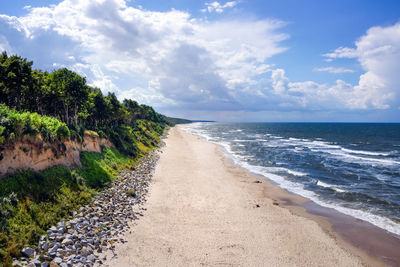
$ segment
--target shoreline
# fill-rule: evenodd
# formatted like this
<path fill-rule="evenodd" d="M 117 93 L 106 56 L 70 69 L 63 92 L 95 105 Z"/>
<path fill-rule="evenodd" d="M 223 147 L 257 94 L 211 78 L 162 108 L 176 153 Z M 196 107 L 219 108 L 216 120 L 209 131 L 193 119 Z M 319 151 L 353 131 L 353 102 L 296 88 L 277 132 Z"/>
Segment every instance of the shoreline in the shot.
<path fill-rule="evenodd" d="M 187 133 L 178 126 L 171 129 L 163 149 L 150 186 L 148 199 L 144 206 L 143 218 L 131 224 L 132 232 L 126 235 L 127 243 L 117 245 L 116 250 L 117 257 L 110 258 L 105 264 L 119 266 L 145 265 L 156 266 L 162 265 L 181 266 L 205 265 L 210 266 L 221 265 L 258 266 L 268 265 L 357 266 L 385 266 L 382 262 L 346 242 L 331 229 L 331 224 L 322 217 L 307 213 L 303 205 L 308 202 L 305 198 L 290 194 L 281 188 L 239 166 L 232 165 L 228 157 L 223 155 L 221 147 L 213 143 L 202 140 L 199 136 Z M 301 210 L 307 215 L 302 217 Z"/>
<path fill-rule="evenodd" d="M 314 221 L 328 234 L 336 239 L 342 246 L 363 259 L 365 263 L 369 264 L 373 263 L 374 266 L 381 265 L 400 266 L 400 255 L 398 252 L 400 248 L 400 236 L 374 225 L 371 223 L 343 213 L 332 208 L 322 206 L 307 198 L 292 192 L 286 190 L 267 177 L 253 172 L 243 167 L 238 165 L 227 155 L 224 147 L 216 143 L 205 140 L 200 136 L 192 133 L 186 132 L 185 132 L 212 144 L 216 145 L 220 149 L 220 153 L 226 165 L 231 165 L 248 173 L 256 179 L 263 179 L 263 183 L 268 183 L 264 188 L 264 196 L 274 201 L 274 204 L 284 207 L 294 214 Z"/>
<path fill-rule="evenodd" d="M 400 266 L 400 255 L 398 251 L 400 247 L 400 240 L 396 235 L 374 225 L 370 223 L 340 212 L 332 208 L 325 207 L 318 204 L 307 198 L 288 191 L 276 184 L 267 177 L 253 173 L 245 168 L 236 165 L 222 153 L 223 148 L 220 146 L 222 157 L 224 157 L 228 164 L 249 173 L 249 179 L 254 179 L 253 183 L 262 184 L 264 197 L 273 201 L 274 205 L 288 209 L 291 213 L 316 222 L 325 232 L 336 240 L 342 246 L 363 259 L 364 263 L 376 266 Z"/>

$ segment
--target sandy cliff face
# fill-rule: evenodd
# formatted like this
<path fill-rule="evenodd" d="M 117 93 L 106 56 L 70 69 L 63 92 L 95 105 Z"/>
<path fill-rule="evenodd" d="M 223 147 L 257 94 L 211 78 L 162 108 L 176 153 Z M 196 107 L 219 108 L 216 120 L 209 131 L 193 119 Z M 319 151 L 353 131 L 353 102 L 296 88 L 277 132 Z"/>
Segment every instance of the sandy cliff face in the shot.
<path fill-rule="evenodd" d="M 33 138 L 26 138 L 13 144 L 8 144 L 1 149 L 0 150 L 0 179 L 19 170 L 26 169 L 33 169 L 37 171 L 58 165 L 63 165 L 68 167 L 81 165 L 80 158 L 80 151 L 98 152 L 101 153 L 101 146 L 109 147 L 114 147 L 112 143 L 106 139 L 103 139 L 96 136 L 85 134 L 83 142 L 73 141 L 60 141 L 53 143 L 47 143 L 42 141 L 39 137 Z"/>

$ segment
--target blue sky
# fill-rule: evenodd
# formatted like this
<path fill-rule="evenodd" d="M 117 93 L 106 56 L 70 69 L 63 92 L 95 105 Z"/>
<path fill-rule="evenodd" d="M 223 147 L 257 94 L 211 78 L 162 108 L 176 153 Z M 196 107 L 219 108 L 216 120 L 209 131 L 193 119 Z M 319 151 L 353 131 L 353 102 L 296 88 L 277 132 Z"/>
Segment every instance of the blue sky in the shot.
<path fill-rule="evenodd" d="M 16 0 L 1 4 L 0 15 L 0 50 L 6 50 L 10 54 L 17 54 L 34 61 L 36 68 L 51 70 L 62 67 L 67 67 L 87 77 L 89 83 L 102 89 L 104 93 L 111 91 L 116 93 L 120 99 L 132 98 L 155 107 L 157 111 L 173 116 L 224 121 L 355 121 L 400 122 L 400 37 L 400 1 L 343 0 L 339 1 L 295 0 L 270 1 L 254 0 L 223 1 L 99 0 L 82 1 L 70 0 L 59 1 L 45 0 L 26 1 Z"/>

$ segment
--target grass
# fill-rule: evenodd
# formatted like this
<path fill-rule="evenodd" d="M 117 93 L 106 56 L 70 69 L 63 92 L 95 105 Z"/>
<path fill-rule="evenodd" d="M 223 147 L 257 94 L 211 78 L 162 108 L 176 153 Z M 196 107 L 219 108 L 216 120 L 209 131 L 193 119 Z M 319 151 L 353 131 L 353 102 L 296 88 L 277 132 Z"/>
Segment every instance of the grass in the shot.
<path fill-rule="evenodd" d="M 125 192 L 128 196 L 132 197 L 136 197 L 137 196 L 136 191 L 137 190 L 128 190 Z"/>
<path fill-rule="evenodd" d="M 115 149 L 109 148 L 103 148 L 101 154 L 94 152 L 89 152 L 83 151 L 81 154 L 81 160 L 83 167 L 77 169 L 77 173 L 83 177 L 87 185 L 92 188 L 101 188 L 108 185 L 118 174 L 122 170 L 130 168 L 134 164 L 135 160 L 134 159 L 119 152 Z"/>

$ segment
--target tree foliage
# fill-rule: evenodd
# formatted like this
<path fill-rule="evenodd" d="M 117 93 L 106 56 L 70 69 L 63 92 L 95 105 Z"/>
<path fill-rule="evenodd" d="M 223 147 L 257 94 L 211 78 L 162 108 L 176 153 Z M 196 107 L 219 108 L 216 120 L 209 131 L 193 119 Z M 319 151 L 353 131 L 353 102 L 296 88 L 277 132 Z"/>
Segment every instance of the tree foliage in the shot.
<path fill-rule="evenodd" d="M 138 104 L 135 100 L 126 99 L 121 103 L 114 93 L 103 94 L 99 88 L 94 88 L 88 85 L 85 78 L 66 68 L 59 69 L 49 73 L 32 69 L 33 62 L 16 55 L 9 56 L 4 51 L 0 56 L 0 102 L 10 107 L 13 111 L 9 110 L 7 114 L 12 114 L 16 118 L 16 112 L 21 112 L 29 119 L 37 120 L 38 114 L 54 117 L 60 122 L 66 124 L 55 134 L 66 134 L 68 129 L 72 137 L 82 135 L 85 129 L 97 131 L 103 137 L 110 138 L 118 148 L 127 153 L 133 155 L 138 151 L 136 144 L 143 129 L 139 127 L 137 122 L 141 120 L 148 124 L 153 123 L 164 125 L 173 123 L 168 118 L 154 111 L 153 107 Z M 13 126 L 14 137 L 23 135 L 28 133 L 19 126 L 16 120 Z M 0 120 L 0 132 L 5 127 L 4 122 Z M 9 138 L 12 132 L 8 126 L 8 135 L 3 138 Z M 32 125 L 32 131 L 38 131 L 37 126 Z M 45 127 L 43 135 L 47 136 L 47 131 Z M 27 111 L 34 113 L 28 116 Z M 24 121 L 25 125 L 30 125 Z"/>

